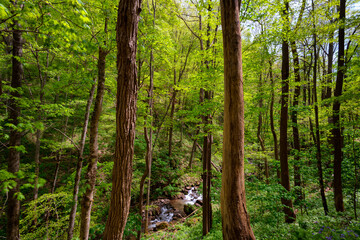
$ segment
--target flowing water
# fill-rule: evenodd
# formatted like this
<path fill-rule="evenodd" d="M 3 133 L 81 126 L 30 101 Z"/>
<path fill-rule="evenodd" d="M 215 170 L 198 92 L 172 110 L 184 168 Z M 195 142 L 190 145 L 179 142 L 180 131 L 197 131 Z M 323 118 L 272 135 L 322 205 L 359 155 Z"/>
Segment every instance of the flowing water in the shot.
<path fill-rule="evenodd" d="M 197 202 L 196 201 L 200 200 L 201 202 L 202 198 L 202 195 L 197 193 L 196 189 L 194 188 L 196 187 L 192 187 L 188 192 L 189 193 L 185 195 L 184 203 L 187 204 L 193 205 Z"/>
<path fill-rule="evenodd" d="M 171 222 L 173 218 L 174 214 L 174 210 L 173 206 L 170 205 L 172 204 L 167 204 L 163 206 L 162 206 L 160 210 L 160 214 L 153 220 L 152 220 L 147 228 L 152 229 L 156 228 L 156 224 L 160 222 Z M 183 206 L 188 204 L 193 205 L 199 200 L 200 202 L 202 199 L 202 195 L 197 193 L 196 189 L 197 188 L 193 187 L 188 191 L 188 193 L 184 195 L 184 199 L 180 199 L 174 200 L 178 204 Z"/>

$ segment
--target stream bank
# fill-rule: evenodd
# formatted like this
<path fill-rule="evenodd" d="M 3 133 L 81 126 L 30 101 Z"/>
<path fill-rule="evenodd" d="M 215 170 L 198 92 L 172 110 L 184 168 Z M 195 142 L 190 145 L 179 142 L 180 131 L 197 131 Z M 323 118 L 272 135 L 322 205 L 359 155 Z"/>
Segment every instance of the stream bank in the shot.
<path fill-rule="evenodd" d="M 182 192 L 179 195 L 172 199 L 159 199 L 151 203 L 152 206 L 156 206 L 150 213 L 150 218 L 151 220 L 148 229 L 151 231 L 156 231 L 164 229 L 168 227 L 170 223 L 178 222 L 185 218 L 198 208 L 202 206 L 202 195 L 197 192 L 197 186 L 189 186 L 184 188 Z"/>

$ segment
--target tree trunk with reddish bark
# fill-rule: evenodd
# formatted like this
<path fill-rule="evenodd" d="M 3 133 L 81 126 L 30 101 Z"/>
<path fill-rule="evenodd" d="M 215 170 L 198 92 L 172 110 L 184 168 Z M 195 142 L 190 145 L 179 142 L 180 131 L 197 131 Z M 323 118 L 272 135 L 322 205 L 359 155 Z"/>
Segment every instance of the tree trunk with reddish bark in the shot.
<path fill-rule="evenodd" d="M 223 34 L 224 56 L 224 75 L 225 91 L 224 114 L 223 154 L 222 190 L 221 191 L 221 207 L 223 234 L 223 240 L 246 239 L 255 239 L 250 223 L 250 219 L 246 207 L 245 189 L 244 166 L 244 103 L 243 88 L 242 65 L 241 40 L 240 20 L 239 19 L 241 1 L 237 0 L 221 0 L 221 18 Z"/>
<path fill-rule="evenodd" d="M 110 240 L 122 239 L 130 207 L 131 194 L 132 168 L 132 163 L 134 151 L 135 128 L 136 118 L 137 86 L 136 52 L 137 48 L 137 37 L 139 17 L 141 10 L 141 0 L 121 0 L 118 7 L 117 38 L 117 47 L 118 51 L 117 58 L 117 66 L 118 70 L 117 87 L 116 124 L 116 142 L 112 186 L 111 200 L 108 218 L 106 224 L 103 239 Z"/>

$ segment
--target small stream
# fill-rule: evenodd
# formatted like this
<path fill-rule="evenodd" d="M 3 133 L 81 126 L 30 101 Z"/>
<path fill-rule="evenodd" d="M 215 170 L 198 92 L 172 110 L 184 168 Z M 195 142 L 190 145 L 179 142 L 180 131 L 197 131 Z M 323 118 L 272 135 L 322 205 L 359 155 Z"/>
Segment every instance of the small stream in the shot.
<path fill-rule="evenodd" d="M 185 196 L 184 203 L 184 204 L 188 204 L 193 205 L 199 200 L 200 201 L 202 201 L 202 195 L 197 193 L 196 188 L 194 187 L 192 187 Z"/>
<path fill-rule="evenodd" d="M 167 204 L 163 206 L 162 206 L 160 210 L 160 214 L 153 220 L 149 223 L 148 229 L 155 229 L 158 222 L 170 222 L 173 220 L 174 212 L 175 208 L 171 205 L 173 204 Z M 184 198 L 182 199 L 177 199 L 172 201 L 176 201 L 176 205 L 180 206 L 180 209 L 182 205 L 182 210 L 183 212 L 183 207 L 188 204 L 193 205 L 198 201 L 202 201 L 202 195 L 197 193 L 196 189 L 195 187 L 191 187 L 187 194 L 184 194 Z"/>

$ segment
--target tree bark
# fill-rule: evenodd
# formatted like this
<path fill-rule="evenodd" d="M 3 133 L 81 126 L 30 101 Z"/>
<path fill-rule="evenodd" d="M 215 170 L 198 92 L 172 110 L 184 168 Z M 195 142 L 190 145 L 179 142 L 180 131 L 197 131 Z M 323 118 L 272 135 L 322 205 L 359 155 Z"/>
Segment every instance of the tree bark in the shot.
<path fill-rule="evenodd" d="M 149 217 L 149 212 L 148 207 L 150 204 L 151 177 L 152 157 L 152 140 L 153 132 L 152 128 L 153 124 L 153 104 L 154 72 L 154 68 L 153 64 L 154 62 L 153 47 L 152 45 L 150 51 L 149 68 L 150 82 L 148 92 L 148 108 L 149 120 L 146 116 L 146 122 L 149 121 L 149 130 L 145 125 L 144 129 L 144 133 L 146 144 L 145 167 L 145 171 L 141 179 L 140 184 L 140 195 L 139 206 L 140 216 L 142 216 L 143 206 L 143 202 L 144 186 L 147 177 L 147 184 L 146 205 L 144 214 L 144 218 L 142 222 L 142 227 L 145 233 L 149 232 L 148 231 Z M 156 7 L 154 0 L 152 0 L 153 16 L 153 29 L 155 29 Z M 142 228 L 138 233 L 137 239 L 141 239 Z"/>
<path fill-rule="evenodd" d="M 9 122 L 17 127 L 19 123 L 20 111 L 20 105 L 18 100 L 21 96 L 19 92 L 22 84 L 23 74 L 23 66 L 19 58 L 22 58 L 23 48 L 23 44 L 22 33 L 16 28 L 18 24 L 15 20 L 14 22 L 13 37 L 12 64 L 12 74 L 11 87 L 17 90 L 15 91 L 11 91 L 8 106 Z M 17 195 L 20 191 L 20 181 L 17 177 L 15 180 L 16 186 L 8 191 L 7 220 L 7 240 L 15 240 L 20 239 L 19 230 L 20 202 L 17 197 Z M 16 129 L 11 129 L 10 134 L 9 145 L 8 168 L 8 172 L 15 174 L 19 171 L 20 165 L 20 152 L 16 148 L 21 145 L 21 133 Z"/>
<path fill-rule="evenodd" d="M 276 161 L 279 161 L 278 142 L 277 139 L 277 135 L 275 130 L 274 121 L 274 108 L 275 90 L 275 86 L 272 69 L 272 62 L 270 59 L 269 64 L 269 72 L 271 84 L 271 93 L 270 112 L 270 126 L 273 137 L 274 143 L 274 157 Z M 278 168 L 277 169 L 277 176 L 280 182 L 280 172 Z"/>
<path fill-rule="evenodd" d="M 250 219 L 246 207 L 245 189 L 244 166 L 244 103 L 243 88 L 242 65 L 241 40 L 240 20 L 239 19 L 241 1 L 237 0 L 221 0 L 221 18 L 223 34 L 224 56 L 224 74 L 225 92 L 224 115 L 223 157 L 223 168 L 221 198 L 221 207 L 223 234 L 223 240 L 244 239 L 255 239 L 250 223 Z"/>
<path fill-rule="evenodd" d="M 211 191 L 211 155 L 212 139 L 212 135 L 208 128 L 208 125 L 212 124 L 212 118 L 211 114 L 207 114 L 207 115 L 203 117 L 203 122 L 205 127 L 204 131 L 203 152 L 202 156 L 203 164 L 203 222 L 203 236 L 208 234 L 212 227 L 212 210 L 210 193 Z M 212 91 L 207 90 L 205 93 L 205 99 L 210 100 L 212 97 Z"/>
<path fill-rule="evenodd" d="M 75 224 L 76 215 L 78 202 L 78 196 L 81 174 L 81 173 L 83 162 L 83 154 L 85 143 L 88 126 L 91 107 L 96 86 L 95 82 L 91 88 L 89 97 L 87 102 L 85 114 L 84 121 L 83 129 L 81 137 L 80 144 L 79 148 L 80 148 L 77 162 L 77 166 L 75 175 L 75 179 L 73 193 L 73 200 L 72 198 L 73 203 L 69 218 L 68 236 L 68 240 L 71 240 L 73 237 L 73 232 Z"/>
<path fill-rule="evenodd" d="M 190 169 L 192 169 L 192 166 L 194 157 L 196 150 L 197 140 L 196 136 L 198 135 L 199 131 L 200 130 L 197 130 L 193 143 L 191 152 L 190 157 L 189 163 L 187 168 Z"/>
<path fill-rule="evenodd" d="M 212 167 L 211 163 L 212 143 L 212 135 L 210 129 L 211 124 L 212 126 L 212 116 L 208 109 L 206 109 L 206 114 L 202 118 L 204 126 L 204 134 L 202 159 L 203 161 L 203 214 L 203 236 L 207 235 L 210 231 L 212 227 L 212 209 L 210 193 L 211 193 L 211 184 L 212 172 L 211 174 Z M 206 46 L 206 51 L 210 49 L 210 35 L 211 27 L 210 25 L 212 8 L 210 0 L 207 7 L 208 15 L 208 19 L 206 37 L 207 35 Z M 210 101 L 213 97 L 213 92 L 209 89 L 204 90 L 204 101 Z M 211 60 L 210 62 L 207 58 L 204 63 L 208 71 L 209 69 Z M 209 85 L 208 88 L 212 88 Z"/>
<path fill-rule="evenodd" d="M 327 81 L 326 89 L 325 91 L 325 95 L 324 99 L 328 99 L 331 98 L 332 94 L 332 90 L 331 87 L 333 76 L 332 78 L 333 66 L 333 62 L 334 48 L 334 44 L 332 41 L 329 43 L 328 56 L 328 67 L 327 72 L 328 76 L 326 77 Z M 329 34 L 329 39 L 333 39 L 334 35 L 334 31 Z"/>
<path fill-rule="evenodd" d="M 41 144 L 42 130 L 38 129 L 37 130 L 35 136 L 36 136 L 35 151 L 34 157 L 35 167 L 34 191 L 34 200 L 36 201 L 38 198 L 39 183 L 40 161 L 40 150 Z M 40 123 L 43 120 L 42 117 L 41 105 L 43 105 L 44 88 L 47 81 L 47 74 L 46 72 L 43 76 L 39 60 L 38 50 L 36 48 L 36 52 L 35 55 L 39 74 L 40 84 L 40 92 L 39 96 L 40 104 L 37 108 L 37 115 L 38 113 L 37 119 Z M 49 51 L 47 51 L 46 64 L 46 70 L 49 66 Z M 35 227 L 37 223 L 37 218 L 35 218 L 34 222 Z M 34 210 L 35 212 L 37 207 L 35 203 L 33 212 Z"/>
<path fill-rule="evenodd" d="M 291 112 L 291 117 L 293 134 L 294 148 L 296 152 L 294 158 L 295 162 L 294 163 L 294 185 L 298 188 L 296 191 L 296 202 L 302 200 L 301 182 L 300 167 L 300 140 L 298 124 L 298 106 L 300 94 L 300 87 L 299 83 L 301 82 L 300 71 L 300 66 L 299 57 L 297 51 L 296 42 L 292 40 L 291 45 L 291 49 L 293 57 L 294 67 L 295 82 L 296 84 L 294 93 L 293 108 Z"/>
<path fill-rule="evenodd" d="M 174 118 L 175 108 L 176 98 L 177 92 L 176 87 L 177 83 L 176 78 L 177 80 L 176 62 L 176 58 L 174 59 L 173 80 L 173 85 L 171 101 L 170 121 L 169 136 L 168 154 L 170 158 L 170 165 L 172 169 L 175 169 L 176 168 L 176 164 L 174 159 L 172 157 L 172 151 L 173 133 Z"/>
<path fill-rule="evenodd" d="M 284 21 L 283 33 L 284 35 L 282 43 L 282 66 L 281 70 L 282 76 L 282 90 L 281 101 L 280 136 L 280 154 L 281 176 L 281 183 L 284 188 L 288 191 L 290 191 L 289 169 L 288 164 L 288 141 L 287 137 L 288 119 L 289 83 L 289 49 L 287 36 L 289 31 L 289 24 L 288 15 L 289 3 L 285 0 L 285 6 L 283 10 L 282 16 Z M 285 222 L 290 223 L 294 222 L 296 218 L 293 208 L 292 200 L 283 198 L 281 199 L 283 206 L 284 204 L 283 210 L 285 214 Z"/>
<path fill-rule="evenodd" d="M 134 151 L 135 128 L 136 118 L 137 86 L 136 51 L 137 47 L 137 37 L 139 17 L 141 9 L 141 0 L 119 0 L 117 30 L 117 46 L 118 50 L 117 61 L 118 74 L 117 83 L 116 129 L 116 142 L 111 199 L 109 213 L 104 233 L 104 239 L 109 240 L 113 240 L 122 239 L 130 207 L 131 193 L 132 167 L 132 162 Z"/>
<path fill-rule="evenodd" d="M 313 95 L 314 99 L 315 115 L 316 140 L 315 142 L 316 144 L 317 154 L 316 152 L 317 164 L 319 181 L 321 197 L 325 215 L 328 215 L 328 208 L 325 193 L 323 177 L 322 160 L 321 151 L 320 140 L 319 119 L 319 111 L 317 101 L 317 62 L 318 58 L 317 47 L 317 36 L 316 34 L 315 19 L 313 24 L 314 30 L 314 35 L 313 33 L 314 41 L 314 46 L 313 44 L 314 52 L 314 58 L 313 79 Z M 315 14 L 315 10 L 314 1 L 312 0 L 312 6 L 314 14 Z"/>
<path fill-rule="evenodd" d="M 174 68 L 173 70 L 174 74 L 173 79 L 174 83 L 173 87 L 172 98 L 170 99 L 171 103 L 170 121 L 169 136 L 169 141 L 168 154 L 170 158 L 170 167 L 173 169 L 177 168 L 176 167 L 176 162 L 175 158 L 172 157 L 172 144 L 174 120 L 175 109 L 176 99 L 178 91 L 176 88 L 177 84 L 179 84 L 181 80 L 187 65 L 188 58 L 191 51 L 192 46 L 192 42 L 187 52 L 185 58 L 183 65 L 180 68 L 178 76 L 177 77 L 176 64 L 176 57 L 174 60 Z"/>
<path fill-rule="evenodd" d="M 98 150 L 98 130 L 99 120 L 101 115 L 102 109 L 102 103 L 104 94 L 105 86 L 105 80 L 106 58 L 108 51 L 99 46 L 98 71 L 98 80 L 97 93 L 95 101 L 94 109 L 92 115 L 90 125 L 90 142 L 89 146 L 90 150 L 90 154 L 86 176 L 86 191 L 84 194 L 81 205 L 81 220 L 80 235 L 80 239 L 88 239 L 89 235 L 90 224 L 92 203 L 94 199 L 96 178 L 98 157 L 99 157 Z"/>
<path fill-rule="evenodd" d="M 264 140 L 261 135 L 262 123 L 263 118 L 262 120 L 263 111 L 262 113 L 263 104 L 263 100 L 261 96 L 263 95 L 262 84 L 263 84 L 262 79 L 262 74 L 260 74 L 258 87 L 260 92 L 259 107 L 258 123 L 257 136 L 261 149 L 261 150 L 264 154 L 266 150 L 265 147 L 265 145 Z M 266 157 L 264 158 L 265 170 L 265 178 L 266 184 L 269 184 L 269 172 L 268 161 Z"/>
<path fill-rule="evenodd" d="M 345 72 L 344 50 L 345 38 L 345 20 L 346 0 L 340 0 L 340 5 L 339 12 L 340 10 L 339 21 L 340 25 L 339 30 L 339 37 L 338 64 L 338 68 L 336 80 L 336 85 L 334 93 L 335 99 L 333 105 L 333 126 L 332 132 L 333 136 L 334 156 L 334 198 L 336 211 L 341 212 L 345 211 L 344 210 L 343 195 L 342 191 L 341 168 L 343 157 L 342 149 L 343 141 L 341 132 L 340 119 L 340 108 L 341 104 L 339 98 L 342 94 L 343 84 Z"/>

